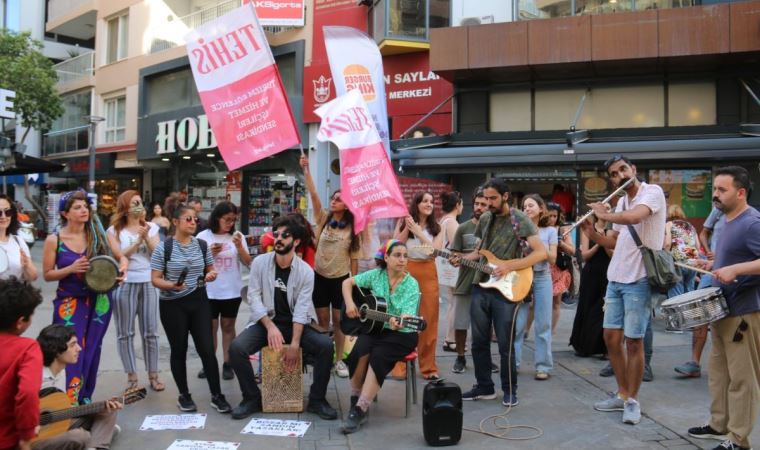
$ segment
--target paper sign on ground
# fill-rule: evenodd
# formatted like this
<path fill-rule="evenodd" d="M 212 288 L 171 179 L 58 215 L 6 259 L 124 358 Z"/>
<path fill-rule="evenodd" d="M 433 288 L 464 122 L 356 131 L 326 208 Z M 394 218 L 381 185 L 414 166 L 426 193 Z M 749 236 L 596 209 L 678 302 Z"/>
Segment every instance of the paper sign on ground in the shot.
<path fill-rule="evenodd" d="M 209 441 L 187 440 L 176 439 L 167 450 L 235 450 L 240 447 L 241 443 L 235 442 Z"/>
<path fill-rule="evenodd" d="M 207 414 L 190 414 L 168 415 L 147 415 L 139 430 L 173 430 L 196 429 L 204 429 Z"/>
<path fill-rule="evenodd" d="M 217 141 L 218 148 L 230 171 L 298 145 L 300 140 L 277 67 L 263 31 L 251 4 L 247 4 L 193 30 L 185 37 L 188 55 L 196 86 L 207 117 Z"/>
<path fill-rule="evenodd" d="M 249 434 L 275 436 L 296 437 L 303 437 L 312 422 L 289 420 L 263 419 L 254 418 L 250 421 L 241 432 L 243 434 Z"/>

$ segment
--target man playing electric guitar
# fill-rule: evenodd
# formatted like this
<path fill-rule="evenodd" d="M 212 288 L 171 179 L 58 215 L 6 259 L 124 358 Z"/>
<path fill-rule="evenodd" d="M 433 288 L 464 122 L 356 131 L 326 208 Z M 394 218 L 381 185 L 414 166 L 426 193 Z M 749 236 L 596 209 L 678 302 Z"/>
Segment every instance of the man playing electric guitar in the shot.
<path fill-rule="evenodd" d="M 484 272 L 474 277 L 472 291 L 471 315 L 472 337 L 472 353 L 476 379 L 476 383 L 471 390 L 463 393 L 463 400 L 495 399 L 496 395 L 491 371 L 490 340 L 492 323 L 496 334 L 500 356 L 501 380 L 504 406 L 514 406 L 518 404 L 516 392 L 517 388 L 517 376 L 513 349 L 514 325 L 518 304 L 506 300 L 497 290 L 483 288 L 478 284 L 488 277 Z M 497 265 L 492 274 L 497 277 L 502 277 L 513 271 L 531 267 L 547 257 L 545 247 L 538 235 L 537 229 L 526 215 L 509 207 L 509 189 L 504 179 L 492 178 L 483 185 L 483 193 L 488 203 L 489 210 L 482 215 L 473 234 L 481 240 L 479 248 L 461 258 L 477 261 L 483 259 L 477 250 L 487 250 L 503 261 Z M 528 256 L 522 257 L 521 240 L 526 240 L 532 250 Z M 460 256 L 453 256 L 450 261 L 455 265 L 459 264 Z"/>
<path fill-rule="evenodd" d="M 118 433 L 119 428 L 116 424 L 118 410 L 122 409 L 122 404 L 115 400 L 107 400 L 106 409 L 98 413 L 78 418 L 73 420 L 69 430 L 57 436 L 37 441 L 32 444 L 32 450 L 49 450 L 108 449 L 114 436 Z M 65 370 L 66 364 L 75 364 L 81 351 L 74 328 L 59 324 L 53 324 L 44 328 L 40 333 L 37 339 L 43 354 L 42 390 L 52 387 L 66 393 L 66 379 Z M 67 392 L 70 398 L 72 393 Z"/>

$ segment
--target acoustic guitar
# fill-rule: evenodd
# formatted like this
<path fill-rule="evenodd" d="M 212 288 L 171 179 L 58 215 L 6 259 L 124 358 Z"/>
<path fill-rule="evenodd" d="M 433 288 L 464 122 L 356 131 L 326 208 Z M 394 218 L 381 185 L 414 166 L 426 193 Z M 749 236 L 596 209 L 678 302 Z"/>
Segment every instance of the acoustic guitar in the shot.
<path fill-rule="evenodd" d="M 422 317 L 413 316 L 409 317 L 403 317 L 387 313 L 387 303 L 385 299 L 376 296 L 369 291 L 364 291 L 355 285 L 352 292 L 352 299 L 359 312 L 359 318 L 349 318 L 346 314 L 346 307 L 344 301 L 341 307 L 341 330 L 345 335 L 356 336 L 360 334 L 380 334 L 384 327 L 385 323 L 389 322 L 392 317 L 399 321 L 401 328 L 408 329 L 418 332 L 426 329 L 427 323 Z"/>
<path fill-rule="evenodd" d="M 72 406 L 69 397 L 63 392 L 55 388 L 45 388 L 40 393 L 40 424 L 41 428 L 38 435 L 32 442 L 53 438 L 68 431 L 72 419 L 98 413 L 107 409 L 107 401 L 101 401 L 79 406 Z M 124 405 L 128 405 L 143 399 L 148 395 L 145 387 L 135 387 L 124 391 L 122 395 L 116 397 L 115 399 Z"/>
<path fill-rule="evenodd" d="M 510 272 L 500 278 L 493 275 L 493 271 L 499 263 L 504 262 L 488 250 L 480 250 L 479 253 L 486 258 L 487 262 L 483 263 L 464 259 L 460 259 L 460 265 L 467 267 L 472 268 L 489 275 L 489 280 L 484 282 L 480 282 L 479 285 L 484 288 L 490 288 L 498 290 L 505 299 L 512 302 L 520 302 L 527 296 L 530 291 L 533 280 L 533 272 L 531 267 L 526 268 Z M 448 259 L 454 255 L 449 251 L 436 249 L 428 245 L 423 245 L 415 247 L 430 256 L 434 255 Z"/>

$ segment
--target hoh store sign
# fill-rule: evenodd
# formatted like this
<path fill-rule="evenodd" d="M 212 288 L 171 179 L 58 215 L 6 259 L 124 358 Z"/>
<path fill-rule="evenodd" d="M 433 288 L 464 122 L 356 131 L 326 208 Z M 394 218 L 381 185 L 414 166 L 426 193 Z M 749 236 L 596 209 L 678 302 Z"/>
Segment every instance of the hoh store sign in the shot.
<path fill-rule="evenodd" d="M 180 150 L 184 151 L 208 149 L 217 147 L 216 139 L 210 126 L 206 115 L 204 114 L 195 117 L 187 117 L 177 120 L 170 120 L 158 122 L 155 140 L 156 146 L 156 154 L 161 155 L 172 154 Z"/>

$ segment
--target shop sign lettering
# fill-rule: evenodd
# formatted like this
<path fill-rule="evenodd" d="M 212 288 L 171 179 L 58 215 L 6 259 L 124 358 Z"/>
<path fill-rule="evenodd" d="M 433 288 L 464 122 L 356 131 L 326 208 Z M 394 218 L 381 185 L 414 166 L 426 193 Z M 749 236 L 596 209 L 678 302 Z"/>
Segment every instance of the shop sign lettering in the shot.
<path fill-rule="evenodd" d="M 0 118 L 7 119 L 15 119 L 14 105 L 13 100 L 15 97 L 15 92 L 10 90 L 0 89 Z"/>
<path fill-rule="evenodd" d="M 176 153 L 178 149 L 183 151 L 196 150 L 202 150 L 216 147 L 217 145 L 215 137 L 205 114 L 196 118 L 188 117 L 178 120 L 165 121 L 157 123 L 157 134 L 155 140 L 157 144 L 157 154 L 165 154 Z"/>

